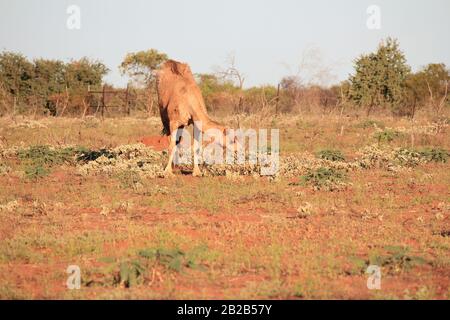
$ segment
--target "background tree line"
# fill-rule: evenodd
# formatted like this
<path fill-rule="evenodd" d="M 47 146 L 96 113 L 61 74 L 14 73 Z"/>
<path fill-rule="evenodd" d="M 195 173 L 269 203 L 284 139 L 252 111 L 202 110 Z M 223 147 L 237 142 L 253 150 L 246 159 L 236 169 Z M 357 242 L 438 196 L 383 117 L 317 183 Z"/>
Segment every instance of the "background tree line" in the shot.
<path fill-rule="evenodd" d="M 236 66 L 233 56 L 224 68 L 208 74 L 195 74 L 196 79 L 205 99 L 209 111 L 218 115 L 228 115 L 240 113 L 299 113 L 310 112 L 327 114 L 332 113 L 365 112 L 368 116 L 372 113 L 382 113 L 397 116 L 414 117 L 417 111 L 424 111 L 438 116 L 449 110 L 450 102 L 448 92 L 450 73 L 443 63 L 431 63 L 416 72 L 412 72 L 398 43 L 395 39 L 388 38 L 380 43 L 377 51 L 359 56 L 354 62 L 354 71 L 348 79 L 336 85 L 328 87 L 303 82 L 299 76 L 288 76 L 283 78 L 277 86 L 267 85 L 248 88 L 244 88 L 245 77 Z M 54 115 L 80 114 L 92 102 L 87 94 L 87 86 L 101 86 L 103 77 L 109 71 L 103 63 L 84 58 L 66 63 L 58 60 L 37 59 L 29 62 L 21 53 L 3 52 L 0 56 L 0 113 L 40 113 Z M 155 85 L 155 71 L 169 57 L 165 54 L 152 49 L 127 54 L 119 67 L 122 74 L 130 77 L 133 83 L 133 97 L 132 101 L 135 110 L 142 110 L 151 115 L 158 115 L 157 100 Z"/>
<path fill-rule="evenodd" d="M 87 86 L 101 86 L 103 77 L 109 70 L 103 63 L 83 58 L 65 63 L 59 60 L 37 59 L 30 61 L 20 53 L 2 52 L 0 56 L 0 113 L 28 113 L 54 115 L 60 115 L 72 113 L 81 109 L 85 109 L 87 104 Z"/>

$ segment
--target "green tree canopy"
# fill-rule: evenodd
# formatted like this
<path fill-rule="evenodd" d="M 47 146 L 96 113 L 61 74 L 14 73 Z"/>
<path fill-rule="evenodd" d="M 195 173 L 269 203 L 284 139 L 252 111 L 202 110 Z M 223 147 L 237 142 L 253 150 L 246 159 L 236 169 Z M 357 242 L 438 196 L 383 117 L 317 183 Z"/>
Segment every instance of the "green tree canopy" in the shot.
<path fill-rule="evenodd" d="M 419 71 L 408 76 L 406 83 L 407 90 L 405 100 L 412 107 L 412 116 L 417 106 L 429 106 L 439 113 L 444 105 L 448 104 L 448 88 L 450 80 L 450 72 L 444 63 L 433 63 L 427 65 Z"/>
<path fill-rule="evenodd" d="M 119 68 L 122 74 L 123 75 L 127 75 L 136 81 L 142 81 L 146 84 L 149 84 L 153 79 L 154 75 L 154 71 L 164 62 L 168 59 L 168 56 L 164 53 L 159 52 L 153 48 L 149 50 L 136 52 L 137 53 L 128 53 L 125 57 Z"/>
<path fill-rule="evenodd" d="M 32 80 L 34 76 L 34 66 L 26 57 L 19 53 L 9 52 L 4 52 L 0 53 L 0 80 L 9 93 L 19 99 L 30 94 L 32 87 Z"/>
<path fill-rule="evenodd" d="M 406 63 L 406 59 L 403 53 L 399 48 L 398 42 L 391 38 L 381 42 L 376 52 L 361 56 L 355 62 L 355 74 L 350 76 L 350 81 L 351 85 L 349 94 L 352 100 L 359 105 L 368 108 L 368 114 L 373 108 L 381 106 L 389 106 L 394 112 L 402 100 L 406 79 L 410 72 L 410 68 Z"/>
<path fill-rule="evenodd" d="M 29 104 L 39 105 L 46 108 L 53 114 L 56 112 L 55 107 L 52 103 L 52 96 L 65 92 L 66 88 L 68 93 L 72 95 L 77 95 L 83 98 L 86 94 L 86 90 L 88 85 L 98 86 L 102 84 L 102 80 L 109 70 L 103 63 L 84 58 L 66 63 L 59 60 L 41 59 L 37 59 L 30 61 L 24 56 L 18 53 L 4 51 L 0 53 L 0 85 L 2 92 L 6 92 L 15 99 L 15 103 L 23 107 L 24 110 L 30 108 Z"/>
<path fill-rule="evenodd" d="M 59 60 L 35 59 L 34 62 L 34 71 L 33 88 L 33 92 L 34 92 L 42 96 L 47 96 L 51 94 L 60 92 L 65 89 L 65 63 Z"/>
<path fill-rule="evenodd" d="M 65 70 L 65 80 L 68 87 L 73 89 L 81 87 L 85 87 L 89 85 L 101 85 L 103 76 L 107 74 L 109 70 L 104 64 L 98 61 L 92 61 L 87 58 L 82 58 L 79 60 L 74 60 L 67 64 Z"/>

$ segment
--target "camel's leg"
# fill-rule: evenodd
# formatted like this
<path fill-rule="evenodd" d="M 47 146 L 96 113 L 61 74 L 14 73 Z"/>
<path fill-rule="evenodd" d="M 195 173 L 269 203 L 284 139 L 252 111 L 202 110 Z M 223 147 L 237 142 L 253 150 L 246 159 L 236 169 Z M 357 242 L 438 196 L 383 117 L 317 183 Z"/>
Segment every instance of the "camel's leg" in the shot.
<path fill-rule="evenodd" d="M 193 171 L 193 176 L 196 177 L 202 176 L 202 173 L 200 169 L 199 170 L 198 160 L 198 156 L 196 151 L 199 146 L 199 144 L 202 142 L 197 141 L 197 140 L 194 134 L 193 152 L 193 160 L 194 164 Z"/>
<path fill-rule="evenodd" d="M 168 149 L 169 159 L 167 165 L 165 169 L 165 175 L 168 176 L 173 176 L 172 167 L 173 158 L 175 150 L 176 141 L 175 137 L 168 136 L 169 141 L 169 145 Z"/>
<path fill-rule="evenodd" d="M 177 141 L 176 139 L 177 135 L 178 125 L 172 125 L 171 123 L 170 127 L 169 144 L 168 152 L 169 154 L 169 159 L 167 165 L 165 169 L 165 174 L 168 176 L 173 176 L 172 168 L 172 164 L 174 156 L 176 149 L 175 150 Z"/>

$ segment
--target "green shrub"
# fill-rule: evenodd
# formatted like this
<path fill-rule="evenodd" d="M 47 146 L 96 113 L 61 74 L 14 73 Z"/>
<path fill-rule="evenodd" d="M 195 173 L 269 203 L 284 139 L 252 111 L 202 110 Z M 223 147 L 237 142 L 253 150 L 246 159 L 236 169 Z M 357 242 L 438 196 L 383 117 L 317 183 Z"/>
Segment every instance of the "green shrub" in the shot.
<path fill-rule="evenodd" d="M 115 282 L 127 288 L 140 284 L 144 282 L 145 267 L 142 266 L 139 261 L 121 262 L 119 269 L 120 269 Z"/>
<path fill-rule="evenodd" d="M 378 143 L 387 142 L 389 142 L 388 143 L 392 141 L 396 138 L 401 136 L 402 135 L 400 132 L 393 130 L 389 129 L 385 129 L 385 130 L 378 132 L 377 131 L 374 135 L 375 139 L 377 139 Z"/>
<path fill-rule="evenodd" d="M 65 163 L 74 163 L 76 160 L 76 155 L 86 151 L 86 149 L 81 147 L 70 147 L 58 149 L 43 145 L 39 145 L 35 146 L 32 146 L 28 148 L 19 150 L 17 153 L 18 157 L 25 166 L 25 177 L 35 179 L 45 176 L 50 173 L 50 168 L 57 165 L 61 165 Z"/>
<path fill-rule="evenodd" d="M 426 159 L 418 152 L 405 148 L 401 148 L 396 150 L 393 152 L 395 162 L 404 167 L 413 167 L 417 166 L 426 162 Z"/>
<path fill-rule="evenodd" d="M 37 165 L 44 165 L 48 166 L 59 165 L 65 163 L 70 163 L 74 162 L 76 155 L 86 151 L 86 149 L 81 147 L 70 147 L 59 149 L 55 149 L 45 145 L 39 145 L 35 146 L 32 146 L 27 149 L 19 150 L 18 152 L 18 156 L 20 160 Z"/>
<path fill-rule="evenodd" d="M 377 265 L 384 268 L 390 274 L 396 274 L 400 273 L 404 271 L 408 271 L 413 268 L 417 266 L 423 265 L 428 263 L 428 261 L 422 257 L 418 256 L 413 256 L 409 254 L 409 247 L 393 246 L 387 246 L 383 248 L 388 252 L 384 255 L 375 254 L 370 256 L 369 263 L 372 265 Z"/>
<path fill-rule="evenodd" d="M 419 256 L 414 256 L 410 254 L 410 250 L 408 247 L 398 246 L 386 246 L 383 248 L 384 254 L 377 251 L 371 252 L 369 255 L 369 259 L 365 260 L 358 257 L 349 257 L 352 267 L 349 273 L 356 274 L 363 274 L 366 272 L 368 265 L 376 265 L 383 268 L 387 274 L 393 275 L 409 271 L 415 267 L 431 263 L 424 258 Z"/>
<path fill-rule="evenodd" d="M 327 160 L 332 161 L 345 161 L 345 158 L 341 151 L 339 150 L 326 149 L 318 152 L 317 155 L 318 158 Z"/>
<path fill-rule="evenodd" d="M 170 270 L 178 272 L 182 271 L 183 267 L 195 268 L 197 265 L 193 258 L 188 255 L 184 252 L 178 249 L 171 249 L 159 248 L 155 249 L 151 248 L 153 249 L 148 249 L 139 251 L 139 256 L 149 259 L 154 260 L 168 268 Z"/>
<path fill-rule="evenodd" d="M 327 168 L 321 167 L 316 170 L 312 170 L 305 175 L 301 177 L 302 184 L 307 185 L 312 185 L 316 190 L 327 189 L 331 191 L 338 189 L 340 187 L 345 185 L 344 181 L 348 178 L 346 177 L 345 173 L 339 170 L 331 168 Z"/>
<path fill-rule="evenodd" d="M 428 161 L 433 162 L 437 162 L 446 163 L 448 159 L 450 154 L 447 150 L 439 148 L 430 148 L 419 151 L 420 155 L 426 159 Z"/>
<path fill-rule="evenodd" d="M 25 168 L 25 176 L 29 179 L 36 179 L 41 178 L 49 174 L 50 172 L 51 171 L 47 169 L 41 165 L 36 165 L 32 166 L 29 166 Z"/>
<path fill-rule="evenodd" d="M 200 245 L 187 251 L 183 251 L 175 248 L 157 247 L 149 248 L 136 251 L 128 258 L 118 260 L 113 257 L 100 257 L 98 262 L 102 262 L 102 265 L 86 272 L 86 276 L 82 280 L 84 286 L 121 286 L 125 288 L 129 288 L 139 285 L 146 285 L 150 279 L 149 271 L 156 266 L 160 266 L 166 269 L 166 271 L 183 272 L 185 268 L 195 269 L 200 271 L 204 271 L 205 267 L 195 262 L 202 259 L 209 259 L 205 257 L 210 254 L 206 245 Z"/>

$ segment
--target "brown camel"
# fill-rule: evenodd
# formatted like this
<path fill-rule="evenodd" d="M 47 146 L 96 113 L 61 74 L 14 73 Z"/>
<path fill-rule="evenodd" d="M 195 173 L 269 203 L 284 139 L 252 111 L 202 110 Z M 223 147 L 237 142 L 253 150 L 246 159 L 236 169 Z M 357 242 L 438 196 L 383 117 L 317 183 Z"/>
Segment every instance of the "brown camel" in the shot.
<path fill-rule="evenodd" d="M 222 125 L 210 119 L 207 113 L 205 103 L 200 90 L 196 83 L 190 68 L 187 64 L 178 62 L 173 60 L 167 60 L 161 67 L 157 74 L 157 87 L 158 97 L 161 119 L 164 127 L 164 131 L 167 135 L 169 139 L 169 160 L 165 170 L 166 175 L 173 175 L 172 170 L 172 165 L 176 144 L 176 138 L 177 130 L 188 126 L 199 120 L 202 124 L 201 131 L 204 132 L 209 129 L 214 128 L 219 129 L 225 137 L 226 132 L 226 128 Z M 194 149 L 194 165 L 193 176 L 201 176 L 201 172 L 195 159 L 196 154 Z M 194 148 L 195 144 L 200 142 L 194 140 Z"/>

